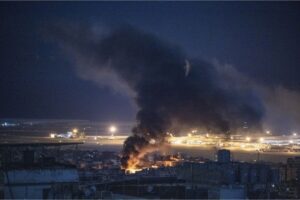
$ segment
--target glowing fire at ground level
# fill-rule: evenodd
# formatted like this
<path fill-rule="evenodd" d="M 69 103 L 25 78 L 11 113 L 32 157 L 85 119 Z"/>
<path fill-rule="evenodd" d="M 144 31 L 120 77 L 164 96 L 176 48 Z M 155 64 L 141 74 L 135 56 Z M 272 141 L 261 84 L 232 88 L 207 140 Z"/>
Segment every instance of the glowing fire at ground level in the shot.
<path fill-rule="evenodd" d="M 125 173 L 132 174 L 143 170 L 144 169 L 154 168 L 167 167 L 172 167 L 176 165 L 177 163 L 177 161 L 159 161 L 154 164 L 148 164 L 143 166 L 135 165 L 128 165 L 130 166 L 126 169 L 124 169 L 125 171 Z"/>
<path fill-rule="evenodd" d="M 288 136 L 273 136 L 269 134 L 265 135 L 251 135 L 251 137 L 247 135 L 233 135 L 229 138 L 225 136 L 221 135 L 215 135 L 211 134 L 199 135 L 189 133 L 187 136 L 182 136 L 176 137 L 172 135 L 167 139 L 167 143 L 171 146 L 200 147 L 207 147 L 224 148 L 232 150 L 250 151 L 257 152 L 267 152 L 271 151 L 282 152 L 296 152 L 300 151 L 300 138 L 295 134 Z M 148 151 L 143 152 L 137 157 L 130 157 L 127 167 L 124 169 L 126 173 L 135 173 L 144 169 L 174 166 L 181 161 L 180 157 L 174 157 L 164 158 L 155 162 L 150 158 L 154 155 L 151 153 L 159 151 L 157 149 L 146 150 Z"/>
<path fill-rule="evenodd" d="M 128 164 L 127 168 L 124 168 L 125 172 L 126 173 L 130 174 L 135 173 L 141 171 L 145 169 L 153 168 L 168 167 L 172 167 L 176 165 L 182 161 L 182 159 L 180 155 L 175 155 L 169 156 L 171 155 L 163 156 L 158 156 L 157 154 L 153 154 L 149 153 L 149 154 L 144 155 L 144 157 L 139 159 L 135 158 L 132 158 L 128 160 L 127 164 Z"/>

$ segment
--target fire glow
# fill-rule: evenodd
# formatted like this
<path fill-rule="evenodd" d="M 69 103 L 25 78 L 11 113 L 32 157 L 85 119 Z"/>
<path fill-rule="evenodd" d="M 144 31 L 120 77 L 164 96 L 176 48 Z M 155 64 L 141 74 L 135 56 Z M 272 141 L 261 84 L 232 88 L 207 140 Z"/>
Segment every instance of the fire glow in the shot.
<path fill-rule="evenodd" d="M 156 169 L 162 167 L 173 167 L 175 166 L 182 161 L 182 158 L 178 155 L 159 156 L 158 158 L 156 157 L 154 158 L 153 154 L 148 152 L 140 154 L 138 157 L 131 156 L 127 163 L 127 168 L 123 168 L 127 174 L 133 174 L 137 172 L 141 171 L 145 169 L 149 169 L 152 168 Z"/>
<path fill-rule="evenodd" d="M 167 133 L 166 140 L 158 146 L 155 142 L 151 142 L 141 148 L 136 147 L 136 154 L 130 154 L 129 158 L 127 161 L 127 165 L 122 167 L 126 173 L 134 173 L 146 169 L 164 167 L 172 167 L 177 165 L 181 161 L 181 158 L 177 156 L 161 156 L 164 155 L 162 149 L 165 147 L 180 146 L 189 147 L 212 148 L 225 148 L 234 151 L 242 151 L 265 152 L 279 151 L 286 152 L 300 152 L 300 139 L 297 135 L 293 133 L 288 136 L 282 135 L 273 135 L 261 133 L 252 134 L 251 137 L 246 134 L 232 134 L 230 137 L 224 134 L 202 133 L 203 134 L 188 133 L 184 136 L 175 136 L 171 133 Z M 156 152 L 161 153 L 160 156 L 153 156 Z"/>

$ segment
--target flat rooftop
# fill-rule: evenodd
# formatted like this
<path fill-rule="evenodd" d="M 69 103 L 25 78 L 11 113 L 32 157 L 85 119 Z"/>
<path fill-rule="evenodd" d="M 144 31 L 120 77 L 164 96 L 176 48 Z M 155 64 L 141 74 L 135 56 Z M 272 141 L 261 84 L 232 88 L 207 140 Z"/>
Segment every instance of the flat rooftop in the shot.
<path fill-rule="evenodd" d="M 71 142 L 37 142 L 27 143 L 29 142 L 23 143 L 0 143 L 0 148 L 4 148 L 17 147 L 34 147 L 51 146 L 61 146 L 72 145 L 76 145 L 83 144 L 83 142 L 75 142 L 69 141 Z"/>

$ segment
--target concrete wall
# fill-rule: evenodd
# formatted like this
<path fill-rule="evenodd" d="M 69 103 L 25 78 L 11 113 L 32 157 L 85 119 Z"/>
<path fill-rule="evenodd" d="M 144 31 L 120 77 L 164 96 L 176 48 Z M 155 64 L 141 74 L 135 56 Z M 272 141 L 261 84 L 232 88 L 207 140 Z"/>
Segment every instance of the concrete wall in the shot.
<path fill-rule="evenodd" d="M 32 169 L 30 170 L 11 170 L 4 174 L 4 198 L 25 199 L 23 198 L 38 199 L 42 199 L 46 193 L 48 198 L 59 197 L 71 197 L 74 184 L 79 183 L 79 178 L 78 173 L 76 169 Z"/>
<path fill-rule="evenodd" d="M 211 199 L 244 199 L 246 198 L 245 193 L 245 189 L 242 187 L 233 187 L 230 186 L 226 187 L 219 187 L 211 189 L 208 192 L 208 198 Z"/>
<path fill-rule="evenodd" d="M 76 169 L 36 169 L 34 170 L 11 170 L 6 173 L 8 174 L 4 176 L 4 183 L 7 184 L 7 183 L 14 184 L 42 183 L 63 182 L 78 182 L 79 180 L 78 174 Z"/>

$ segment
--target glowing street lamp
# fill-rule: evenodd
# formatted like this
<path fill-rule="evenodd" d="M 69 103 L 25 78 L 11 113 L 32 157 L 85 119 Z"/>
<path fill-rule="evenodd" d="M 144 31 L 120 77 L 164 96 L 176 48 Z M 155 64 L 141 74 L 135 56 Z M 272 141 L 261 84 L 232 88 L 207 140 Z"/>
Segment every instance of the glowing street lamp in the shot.
<path fill-rule="evenodd" d="M 294 131 L 293 136 L 297 136 L 297 133 L 295 132 Z"/>
<path fill-rule="evenodd" d="M 77 132 L 78 134 L 78 129 L 75 128 L 71 131 L 76 134 Z"/>
<path fill-rule="evenodd" d="M 264 138 L 261 137 L 259 140 L 261 143 L 264 142 Z"/>
<path fill-rule="evenodd" d="M 116 127 L 112 125 L 112 126 L 109 127 L 109 132 L 113 134 L 114 133 L 118 130 L 117 129 Z"/>
<path fill-rule="evenodd" d="M 251 141 L 251 138 L 250 137 L 246 137 L 246 141 L 249 142 Z"/>

